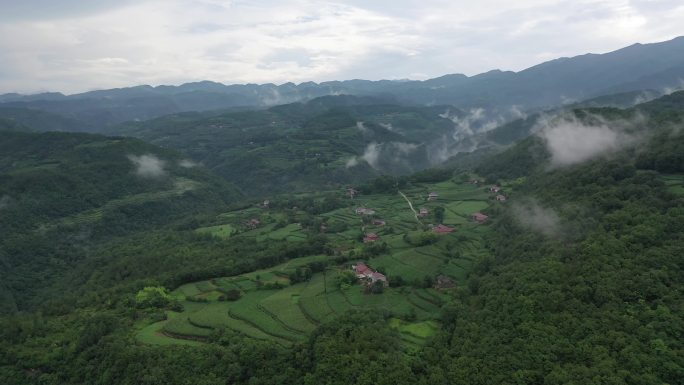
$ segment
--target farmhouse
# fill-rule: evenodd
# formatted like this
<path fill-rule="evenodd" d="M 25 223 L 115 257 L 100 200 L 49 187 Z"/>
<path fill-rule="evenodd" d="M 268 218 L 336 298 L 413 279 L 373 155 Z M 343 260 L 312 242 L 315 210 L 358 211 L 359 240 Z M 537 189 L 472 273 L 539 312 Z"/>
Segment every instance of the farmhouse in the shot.
<path fill-rule="evenodd" d="M 359 215 L 371 215 L 375 213 L 376 212 L 372 209 L 361 207 L 359 207 L 355 209 L 355 213 Z"/>
<path fill-rule="evenodd" d="M 376 226 L 384 226 L 386 225 L 386 221 L 381 219 L 373 219 L 372 224 Z"/>
<path fill-rule="evenodd" d="M 418 216 L 420 217 L 424 217 L 428 215 L 428 210 L 425 208 L 421 208 L 419 211 Z"/>
<path fill-rule="evenodd" d="M 501 202 L 505 202 L 507 198 L 503 195 L 500 194 L 496 196 L 496 200 Z"/>
<path fill-rule="evenodd" d="M 478 213 L 473 213 L 471 216 L 472 220 L 478 222 L 478 223 L 482 223 L 486 221 L 488 218 L 488 216 L 484 214 L 477 212 Z"/>
<path fill-rule="evenodd" d="M 500 187 L 496 186 L 491 186 L 489 189 L 490 192 L 494 193 L 498 193 L 501 189 Z"/>
<path fill-rule="evenodd" d="M 428 195 L 428 201 L 436 200 L 439 196 L 436 192 L 430 192 Z"/>
<path fill-rule="evenodd" d="M 455 283 L 448 277 L 444 275 L 438 275 L 435 284 L 435 288 L 438 289 L 449 289 L 455 287 Z"/>
<path fill-rule="evenodd" d="M 443 225 L 444 224 L 439 224 L 439 225 L 432 228 L 432 230 L 434 233 L 441 234 L 445 234 L 453 232 L 455 229 L 451 227 Z"/>
<path fill-rule="evenodd" d="M 374 242 L 380 239 L 380 238 L 377 234 L 373 233 L 368 233 L 364 236 L 363 241 L 365 243 Z"/>
<path fill-rule="evenodd" d="M 358 191 L 351 187 L 347 189 L 347 194 L 352 200 L 358 193 Z"/>
<path fill-rule="evenodd" d="M 246 226 L 250 229 L 256 229 L 260 224 L 260 220 L 256 218 L 251 218 L 253 219 L 248 220 L 246 224 Z"/>
<path fill-rule="evenodd" d="M 356 275 L 358 279 L 362 279 L 366 277 L 366 274 L 371 274 L 372 270 L 368 268 L 369 267 L 364 264 L 360 262 L 355 265 L 352 265 L 352 269 Z"/>
<path fill-rule="evenodd" d="M 265 208 L 269 208 L 270 205 L 270 201 L 268 200 L 264 200 L 263 203 L 263 205 L 261 205 Z"/>
<path fill-rule="evenodd" d="M 361 262 L 360 262 L 355 265 L 352 265 L 352 269 L 357 278 L 367 285 L 371 285 L 378 281 L 382 282 L 384 286 L 388 286 L 388 281 L 385 275 L 381 273 L 372 270 L 368 266 Z"/>

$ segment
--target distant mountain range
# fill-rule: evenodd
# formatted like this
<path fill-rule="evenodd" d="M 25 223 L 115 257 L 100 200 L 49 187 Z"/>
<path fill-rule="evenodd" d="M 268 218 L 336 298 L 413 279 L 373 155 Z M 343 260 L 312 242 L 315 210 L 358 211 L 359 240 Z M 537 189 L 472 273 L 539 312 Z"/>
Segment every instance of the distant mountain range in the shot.
<path fill-rule="evenodd" d="M 5 94 L 0 96 L 0 107 L 37 109 L 71 119 L 74 125 L 73 130 L 98 131 L 108 126 L 130 120 L 146 120 L 165 115 L 188 111 L 251 109 L 308 100 L 323 96 L 344 94 L 380 97 L 397 104 L 420 105 L 450 105 L 464 110 L 481 108 L 492 114 L 511 118 L 520 111 L 535 111 L 611 94 L 627 93 L 649 89 L 657 95 L 684 86 L 684 36 L 669 41 L 651 44 L 637 44 L 605 54 L 589 54 L 568 58 L 555 59 L 518 72 L 496 70 L 470 77 L 460 74 L 453 74 L 423 81 L 357 80 L 304 83 L 226 85 L 209 81 L 182 84 L 178 86 L 153 86 L 145 85 L 119 89 L 101 90 L 71 95 L 52 92 L 33 95 Z"/>

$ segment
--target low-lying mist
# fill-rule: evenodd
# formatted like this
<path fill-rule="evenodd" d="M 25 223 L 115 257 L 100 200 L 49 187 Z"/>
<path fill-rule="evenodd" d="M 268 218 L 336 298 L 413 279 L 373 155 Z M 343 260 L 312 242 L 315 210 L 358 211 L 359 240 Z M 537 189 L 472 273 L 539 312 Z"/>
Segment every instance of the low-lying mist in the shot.
<path fill-rule="evenodd" d="M 556 236 L 560 234 L 560 218 L 556 212 L 552 209 L 543 207 L 536 200 L 526 200 L 528 201 L 516 202 L 511 206 L 513 214 L 517 222 L 522 226 L 546 236 Z"/>
<path fill-rule="evenodd" d="M 635 134 L 629 132 L 637 124 L 643 122 L 643 118 L 636 118 L 632 121 L 621 120 L 617 121 L 609 121 L 597 116 L 592 116 L 588 120 L 581 120 L 573 115 L 565 115 L 549 119 L 540 119 L 539 125 L 536 129 L 537 135 L 543 139 L 551 156 L 551 167 L 560 167 L 580 163 L 598 157 L 608 155 L 638 142 L 640 138 Z"/>
<path fill-rule="evenodd" d="M 167 175 L 165 168 L 166 162 L 151 154 L 137 156 L 135 155 L 129 155 L 128 158 L 136 167 L 135 174 L 143 178 L 160 178 Z"/>

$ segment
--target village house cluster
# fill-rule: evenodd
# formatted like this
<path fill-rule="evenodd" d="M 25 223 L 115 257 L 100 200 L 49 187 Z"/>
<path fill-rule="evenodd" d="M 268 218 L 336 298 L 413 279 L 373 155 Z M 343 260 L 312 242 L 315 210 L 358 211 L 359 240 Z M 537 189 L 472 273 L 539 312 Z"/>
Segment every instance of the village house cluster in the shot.
<path fill-rule="evenodd" d="M 368 285 L 372 285 L 379 281 L 386 287 L 389 285 L 388 281 L 385 275 L 381 273 L 372 270 L 368 266 L 361 262 L 358 263 L 352 266 L 352 269 L 359 281 L 364 284 Z"/>

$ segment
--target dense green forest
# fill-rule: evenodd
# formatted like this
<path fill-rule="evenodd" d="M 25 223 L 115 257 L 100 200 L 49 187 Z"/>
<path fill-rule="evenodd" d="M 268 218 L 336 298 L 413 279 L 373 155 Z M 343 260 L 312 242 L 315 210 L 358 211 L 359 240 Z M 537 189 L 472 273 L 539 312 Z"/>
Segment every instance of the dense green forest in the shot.
<path fill-rule="evenodd" d="M 208 169 L 188 161 L 180 153 L 132 139 L 81 134 L 4 132 L 0 145 L 0 253 L 2 304 L 0 323 L 0 382 L 8 384 L 621 384 L 679 384 L 684 376 L 684 300 L 682 296 L 684 241 L 684 93 L 679 92 L 627 110 L 608 108 L 576 109 L 550 122 L 544 129 L 497 154 L 472 156 L 470 168 L 430 170 L 405 177 L 384 176 L 356 186 L 360 195 L 351 201 L 342 185 L 321 185 L 318 193 L 272 194 L 269 204 L 238 193 L 234 186 L 218 178 L 220 166 L 201 159 Z M 425 261 L 419 247 L 432 247 L 450 267 L 476 244 L 480 246 L 471 266 L 453 274 L 456 287 L 441 292 L 432 320 L 440 326 L 420 344 L 406 344 L 406 335 L 393 324 L 421 316 L 363 308 L 326 319 L 288 345 L 258 339 L 225 326 L 203 331 L 203 337 L 165 345 L 144 343 L 138 338 L 141 328 L 214 300 L 179 303 L 172 292 L 186 284 L 258 273 L 257 281 L 266 281 L 264 270 L 308 256 L 327 263 L 298 266 L 289 278 L 309 287 L 324 269 L 362 259 L 376 266 L 399 256 L 392 254 L 400 246 Z M 341 132 L 357 130 L 355 114 L 337 109 L 309 115 L 293 112 L 290 105 L 281 112 L 241 112 L 229 116 L 230 121 L 263 119 L 264 127 L 288 114 L 297 124 L 290 134 L 322 135 L 329 126 L 332 143 Z M 603 146 L 583 158 L 572 157 L 553 146 L 557 126 L 597 135 Z M 389 223 L 379 232 L 382 242 L 370 245 L 359 241 L 375 216 L 368 217 L 361 228 L 345 228 L 345 220 L 364 221 L 352 212 L 361 201 L 378 210 Z M 428 295 L 436 275 L 416 280 L 395 280 L 390 264 L 383 265 L 390 280 L 386 293 L 364 294 L 365 298 L 387 298 L 393 293 Z M 404 198 L 431 209 L 424 220 L 410 214 L 400 222 L 399 206 L 409 213 Z M 428 225 L 442 223 L 457 227 L 456 233 L 440 238 L 430 233 Z M 176 116 L 179 123 L 164 140 L 172 141 L 192 127 Z M 478 209 L 491 217 L 486 224 L 473 224 L 467 217 Z M 501 204 L 486 189 L 502 185 L 507 201 Z M 390 131 L 369 123 L 374 135 L 395 135 Z M 256 214 L 263 220 L 258 230 L 246 228 Z M 273 285 L 253 290 L 258 296 L 275 289 Z M 436 201 L 426 201 L 427 191 L 440 193 Z M 468 203 L 464 221 L 455 210 Z M 238 305 L 248 297 L 241 298 L 221 299 Z M 279 173 L 298 173 L 298 168 L 286 168 Z M 352 106 L 354 111 L 370 107 Z"/>
<path fill-rule="evenodd" d="M 463 112 L 448 106 L 410 107 L 391 104 L 383 99 L 347 96 L 320 97 L 305 103 L 297 103 L 279 106 L 264 110 L 234 112 L 212 116 L 193 114 L 179 114 L 141 122 L 132 122 L 110 127 L 106 132 L 111 134 L 134 136 L 160 146 L 179 150 L 225 179 L 232 181 L 250 195 L 264 196 L 275 192 L 312 191 L 335 188 L 349 184 L 355 184 L 382 174 L 405 175 L 427 168 L 442 161 L 441 147 L 453 144 L 454 123 L 444 113 L 449 112 L 452 117 L 464 116 Z"/>

